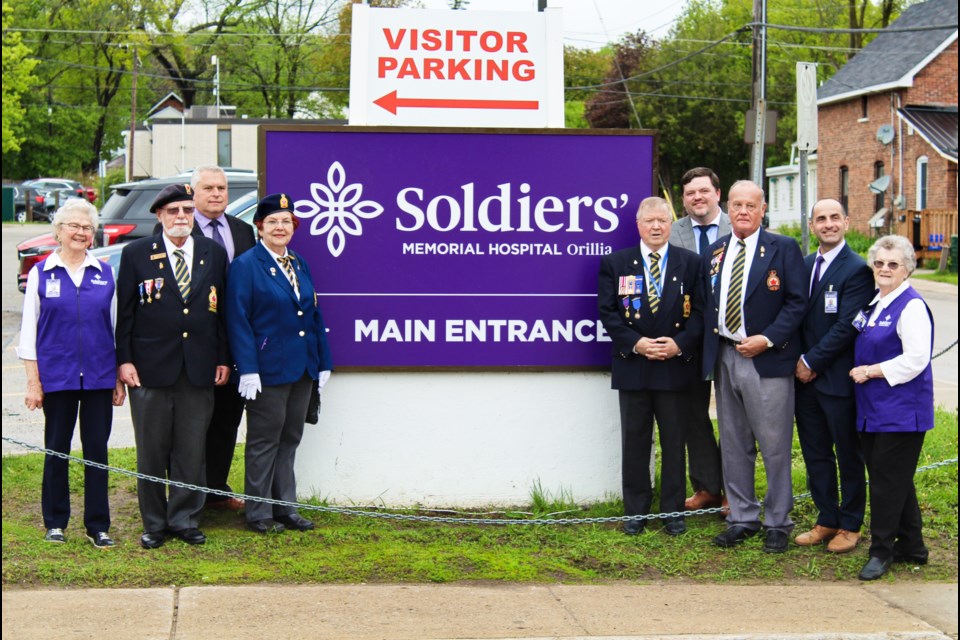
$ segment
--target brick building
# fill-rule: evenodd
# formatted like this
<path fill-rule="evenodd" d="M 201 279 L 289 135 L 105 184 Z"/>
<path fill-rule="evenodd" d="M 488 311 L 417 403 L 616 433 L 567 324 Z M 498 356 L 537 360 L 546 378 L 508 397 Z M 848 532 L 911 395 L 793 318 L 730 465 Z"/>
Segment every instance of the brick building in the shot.
<path fill-rule="evenodd" d="M 846 204 L 853 228 L 867 233 L 871 227 L 879 231 L 902 230 L 910 223 L 906 211 L 930 209 L 957 210 L 958 66 L 958 0 L 931 0 L 909 7 L 887 30 L 878 36 L 818 89 L 819 138 L 817 192 L 819 198 L 832 197 Z"/>

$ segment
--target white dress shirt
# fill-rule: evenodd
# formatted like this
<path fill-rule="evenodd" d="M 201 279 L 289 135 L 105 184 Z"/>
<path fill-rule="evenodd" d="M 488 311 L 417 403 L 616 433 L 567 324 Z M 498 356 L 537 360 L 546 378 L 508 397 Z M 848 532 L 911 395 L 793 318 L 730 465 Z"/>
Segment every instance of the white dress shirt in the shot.
<path fill-rule="evenodd" d="M 724 256 L 720 280 L 721 292 L 719 304 L 718 327 L 721 335 L 736 341 L 740 341 L 748 337 L 746 333 L 746 315 L 742 306 L 745 299 L 745 292 L 753 259 L 757 249 L 760 228 L 744 239 L 746 252 L 741 294 L 741 326 L 735 333 L 730 331 L 725 325 L 725 315 L 729 285 L 735 260 L 740 250 L 738 239 L 735 235 L 731 235 L 726 248 L 727 255 Z"/>

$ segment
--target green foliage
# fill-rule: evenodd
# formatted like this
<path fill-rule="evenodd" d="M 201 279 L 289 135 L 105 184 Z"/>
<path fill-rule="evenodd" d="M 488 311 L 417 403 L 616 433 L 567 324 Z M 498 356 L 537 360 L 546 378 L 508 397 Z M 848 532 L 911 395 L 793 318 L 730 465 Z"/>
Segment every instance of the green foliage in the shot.
<path fill-rule="evenodd" d="M 865 258 L 869 249 L 873 244 L 875 239 L 856 230 L 850 229 L 845 234 L 844 239 L 853 251 Z M 776 233 L 797 239 L 798 245 L 801 241 L 801 228 L 799 223 L 791 223 L 786 225 L 782 225 L 776 229 Z M 819 243 L 815 235 L 811 232 L 809 235 L 809 251 L 813 252 L 819 247 Z"/>
<path fill-rule="evenodd" d="M 22 129 L 25 113 L 21 103 L 22 98 L 37 81 L 32 72 L 38 61 L 27 58 L 30 51 L 22 42 L 21 33 L 8 30 L 13 9 L 4 2 L 2 6 L 2 148 L 3 154 L 19 151 L 21 144 L 25 138 Z"/>
<path fill-rule="evenodd" d="M 614 580 L 693 580 L 705 583 L 808 581 L 812 584 L 853 579 L 866 559 L 866 545 L 850 554 L 828 554 L 821 548 L 791 547 L 786 555 L 764 554 L 759 536 L 734 551 L 718 550 L 711 541 L 726 525 L 715 515 L 688 517 L 688 534 L 675 538 L 664 534 L 658 521 L 650 523 L 643 534 L 632 539 L 621 534 L 618 522 L 572 525 L 456 525 L 390 520 L 304 510 L 319 525 L 315 532 L 257 536 L 245 530 L 243 516 L 223 511 L 204 512 L 201 524 L 208 536 L 208 544 L 194 548 L 173 540 L 157 551 L 145 552 L 136 544 L 141 531 L 134 478 L 111 474 L 112 535 L 119 544 L 109 553 L 94 550 L 82 537 L 82 468 L 72 464 L 70 470 L 74 514 L 65 545 L 43 543 L 39 510 L 42 455 L 28 454 L 2 458 L 2 566 L 4 587 L 142 587 L 166 585 L 221 585 L 263 583 L 453 582 L 467 580 L 491 580 L 515 582 L 586 583 Z M 917 474 L 916 483 L 924 521 L 924 536 L 931 551 L 930 563 L 919 571 L 904 565 L 894 565 L 891 581 L 956 581 L 957 564 L 957 466 L 953 463 Z M 532 489 L 534 504 L 524 510 L 557 518 L 608 518 L 622 515 L 622 503 L 614 498 L 587 506 L 574 505 L 566 488 L 553 495 L 537 483 Z M 957 457 L 957 413 L 937 410 L 935 428 L 926 436 L 920 466 Z M 817 512 L 810 499 L 800 499 L 791 515 L 799 528 L 813 525 Z M 803 460 L 795 436 L 792 464 L 794 493 L 806 492 Z M 111 450 L 111 465 L 132 469 L 136 466 L 134 449 Z M 238 448 L 230 479 L 232 486 L 242 486 L 243 448 Z M 758 495 L 765 487 L 762 464 L 757 464 Z M 317 507 L 327 506 L 323 501 L 310 500 Z M 498 517 L 513 520 L 518 516 L 507 514 Z"/>

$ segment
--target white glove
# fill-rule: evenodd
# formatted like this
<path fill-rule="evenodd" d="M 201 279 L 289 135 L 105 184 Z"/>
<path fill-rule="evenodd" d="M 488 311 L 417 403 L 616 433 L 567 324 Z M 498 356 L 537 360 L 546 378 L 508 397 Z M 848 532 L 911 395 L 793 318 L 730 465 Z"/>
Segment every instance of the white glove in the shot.
<path fill-rule="evenodd" d="M 258 393 L 262 391 L 261 381 L 258 373 L 244 374 L 240 376 L 238 391 L 240 396 L 247 400 L 254 400 Z"/>
<path fill-rule="evenodd" d="M 331 375 L 331 371 L 329 370 L 319 371 L 318 386 L 318 392 L 322 395 L 323 388 L 328 381 Z"/>

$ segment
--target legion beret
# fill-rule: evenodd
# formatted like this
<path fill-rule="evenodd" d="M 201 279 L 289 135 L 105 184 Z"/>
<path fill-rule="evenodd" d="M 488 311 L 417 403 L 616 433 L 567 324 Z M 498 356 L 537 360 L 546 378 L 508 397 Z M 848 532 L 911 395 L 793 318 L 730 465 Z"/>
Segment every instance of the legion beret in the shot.
<path fill-rule="evenodd" d="M 188 184 L 171 184 L 162 189 L 154 201 L 150 208 L 150 213 L 155 213 L 169 203 L 183 201 L 193 201 L 193 188 Z"/>
<path fill-rule="evenodd" d="M 281 212 L 288 212 L 295 215 L 293 202 L 289 194 L 279 193 L 266 196 L 259 201 L 256 212 L 254 217 L 254 221 L 261 221 L 268 216 L 274 213 Z"/>

